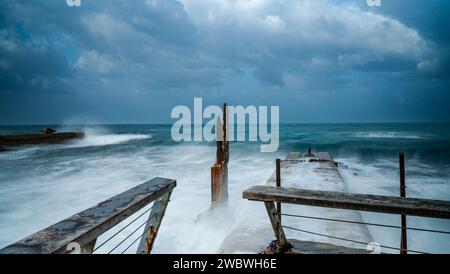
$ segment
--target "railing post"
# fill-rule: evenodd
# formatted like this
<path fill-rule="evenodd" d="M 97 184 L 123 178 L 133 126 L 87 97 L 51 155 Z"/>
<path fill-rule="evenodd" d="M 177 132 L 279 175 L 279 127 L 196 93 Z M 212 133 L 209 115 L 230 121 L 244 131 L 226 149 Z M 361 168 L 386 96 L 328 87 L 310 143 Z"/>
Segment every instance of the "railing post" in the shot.
<path fill-rule="evenodd" d="M 276 185 L 277 187 L 281 187 L 281 161 L 280 159 L 276 159 Z M 280 219 L 280 224 L 281 222 L 281 202 L 277 202 L 277 213 Z"/>
<path fill-rule="evenodd" d="M 405 172 L 405 158 L 404 153 L 400 153 L 399 156 L 400 181 L 400 197 L 404 198 L 406 197 L 406 193 Z M 403 254 L 407 254 L 407 232 L 406 215 L 402 213 L 401 218 L 401 249 L 400 253 Z"/>
<path fill-rule="evenodd" d="M 83 246 L 81 246 L 81 254 L 92 254 L 95 247 L 96 243 L 97 240 L 95 240 Z"/>
<path fill-rule="evenodd" d="M 279 250 L 282 251 L 286 250 L 290 248 L 290 245 L 287 240 L 282 226 L 281 223 L 280 216 L 276 214 L 275 204 L 272 202 L 264 202 L 265 206 L 271 222 L 274 233 L 276 237 Z"/>
<path fill-rule="evenodd" d="M 172 190 L 154 202 L 154 205 L 150 213 L 149 218 L 145 227 L 144 234 L 141 239 L 138 247 L 137 254 L 150 254 L 151 251 L 158 232 L 168 204 L 170 200 Z"/>

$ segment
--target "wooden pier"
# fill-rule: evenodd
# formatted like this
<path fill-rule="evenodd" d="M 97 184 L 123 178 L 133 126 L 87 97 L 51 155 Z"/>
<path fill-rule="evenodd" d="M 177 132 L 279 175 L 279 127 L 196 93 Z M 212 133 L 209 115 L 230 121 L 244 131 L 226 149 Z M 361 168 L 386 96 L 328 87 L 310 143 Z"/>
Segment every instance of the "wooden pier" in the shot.
<path fill-rule="evenodd" d="M 275 174 L 277 185 L 273 186 L 272 177 L 266 185 L 260 185 L 252 187 L 243 192 L 243 198 L 253 201 L 263 202 L 272 227 L 273 234 L 276 239 L 263 253 L 326 254 L 339 254 L 346 253 L 355 254 L 381 252 L 381 248 L 397 250 L 403 255 L 410 251 L 414 253 L 424 253 L 420 251 L 407 250 L 406 225 L 406 216 L 416 216 L 433 218 L 450 219 L 450 202 L 446 201 L 406 198 L 404 192 L 398 197 L 349 193 L 345 190 L 345 186 L 334 161 L 329 153 L 320 153 L 312 154 L 309 149 L 308 154 L 290 153 L 284 163 L 284 170 L 287 175 L 287 186 L 280 187 L 282 170 L 279 162 Z M 366 225 L 381 226 L 402 229 L 400 247 L 387 246 L 374 243 Z M 289 168 L 308 163 L 316 166 L 308 166 L 322 178 L 326 184 L 331 184 L 331 190 L 321 185 L 316 189 L 310 184 L 302 188 L 302 183 L 294 183 L 302 180 L 302 176 L 294 176 L 290 182 Z M 401 214 L 402 226 L 398 227 L 363 222 L 359 211 L 393 214 Z M 300 239 L 288 239 L 285 233 L 285 229 L 299 233 L 298 235 L 314 235 L 330 242 L 298 240 Z M 306 220 L 312 220 L 319 221 L 325 221 L 325 230 L 317 229 L 308 231 L 302 226 Z M 400 153 L 400 174 L 401 188 L 405 188 L 404 156 Z M 285 204 L 284 209 L 289 205 L 297 207 L 296 212 L 290 211 L 281 213 L 280 204 Z M 281 216 L 300 218 L 303 222 L 293 222 L 285 219 L 281 220 Z M 321 208 L 320 215 L 314 210 Z M 448 232 L 438 231 L 438 233 L 450 233 Z M 379 250 L 374 250 L 376 244 Z M 410 228 L 416 230 L 422 230 L 417 228 Z M 313 211 L 315 216 L 310 216 Z M 305 216 L 305 210 L 309 216 Z M 347 243 L 343 247 L 342 243 Z"/>
<path fill-rule="evenodd" d="M 247 253 L 251 252 L 297 254 L 356 254 L 379 253 L 376 249 L 389 250 L 396 250 L 403 254 L 409 251 L 413 253 L 424 253 L 406 249 L 406 228 L 403 224 L 399 227 L 380 224 L 364 223 L 359 211 L 363 211 L 401 215 L 403 221 L 408 215 L 435 218 L 450 219 L 450 201 L 444 201 L 349 193 L 341 176 L 336 163 L 328 152 L 311 153 L 311 149 L 306 154 L 295 152 L 289 153 L 284 161 L 276 160 L 276 170 L 265 184 L 251 187 L 243 192 L 243 198 L 248 200 L 261 202 L 259 206 L 252 204 L 245 208 L 243 216 L 233 230 L 226 238 L 220 252 L 225 253 Z M 402 229 L 401 245 L 396 247 L 382 245 L 375 243 L 368 229 L 371 225 Z M 266 223 L 259 222 L 260 218 L 266 218 Z M 274 236 L 276 240 L 268 246 Z M 286 232 L 290 233 L 294 237 L 288 237 Z M 410 228 L 414 230 L 421 230 L 416 228 Z"/>
<path fill-rule="evenodd" d="M 321 152 L 312 154 L 310 150 L 306 153 L 294 152 L 289 153 L 285 159 L 280 162 L 279 176 L 281 177 L 280 183 L 284 186 L 298 187 L 316 189 L 323 189 L 335 191 L 346 191 L 346 187 L 342 178 L 340 175 L 336 164 L 329 153 Z M 268 243 L 273 235 L 273 231 L 263 207 L 259 208 L 254 205 L 249 205 L 244 211 L 243 215 L 255 217 L 239 220 L 239 224 L 235 228 L 227 237 L 220 251 L 224 253 L 260 252 L 266 248 Z M 350 230 L 348 224 L 328 223 L 320 227 L 317 231 L 357 238 L 370 243 L 373 239 L 369 231 L 365 225 L 360 225 L 352 226 Z M 336 210 L 323 210 L 317 208 L 313 210 L 314 214 L 331 218 L 343 218 L 357 222 L 362 222 L 361 215 L 356 211 L 352 211 L 344 212 Z M 283 213 L 312 211 L 304 207 L 296 208 L 289 205 L 283 205 Z M 272 175 L 263 186 L 272 187 L 276 190 L 277 182 L 277 171 L 275 170 Z M 337 246 L 343 242 L 333 240 L 329 240 L 326 244 L 331 244 Z M 262 223 L 256 219 L 267 219 L 264 225 L 255 225 L 255 223 Z M 316 239 L 307 237 L 297 240 L 312 241 L 316 241 Z M 361 248 L 361 245 L 351 244 L 348 248 Z M 288 224 L 292 221 L 285 217 L 282 222 Z M 365 250 L 354 250 L 355 253 L 360 253 Z M 277 206 L 271 209 L 277 211 Z M 309 181 L 313 176 L 314 182 Z M 240 245 L 235 245 L 236 242 L 240 242 Z M 282 216 L 277 216 L 280 220 Z M 342 248 L 341 250 L 350 250 Z"/>

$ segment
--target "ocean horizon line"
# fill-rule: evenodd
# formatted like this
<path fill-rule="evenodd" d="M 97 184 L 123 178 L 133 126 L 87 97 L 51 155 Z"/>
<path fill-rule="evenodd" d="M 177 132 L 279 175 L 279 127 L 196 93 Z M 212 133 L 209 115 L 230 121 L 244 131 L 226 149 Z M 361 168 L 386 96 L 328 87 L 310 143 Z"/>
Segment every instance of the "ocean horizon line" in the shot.
<path fill-rule="evenodd" d="M 109 126 L 133 125 L 140 126 L 148 125 L 157 126 L 170 126 L 174 123 L 112 123 L 106 122 L 104 123 L 42 123 L 4 124 L 0 124 L 0 127 L 5 127 L 28 126 Z M 450 121 L 387 121 L 383 122 L 280 122 L 279 125 L 319 125 L 342 124 L 360 124 L 383 125 L 390 124 L 394 125 L 399 124 L 450 124 Z M 193 124 L 193 126 L 203 126 L 207 123 L 201 124 Z M 245 125 L 259 125 L 257 124 L 250 124 L 246 123 Z M 244 125 L 241 123 L 237 123 L 237 125 Z M 271 123 L 267 123 L 267 125 L 271 125 Z"/>

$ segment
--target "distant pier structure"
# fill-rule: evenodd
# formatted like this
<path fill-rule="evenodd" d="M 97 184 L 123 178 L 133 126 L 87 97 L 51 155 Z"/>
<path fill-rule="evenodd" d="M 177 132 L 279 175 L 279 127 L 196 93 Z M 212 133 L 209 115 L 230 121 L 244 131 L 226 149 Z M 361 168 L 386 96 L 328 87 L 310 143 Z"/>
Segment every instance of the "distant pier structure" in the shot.
<path fill-rule="evenodd" d="M 64 132 L 58 133 L 53 129 L 49 128 L 45 128 L 41 130 L 41 134 L 35 134 L 13 135 L 8 135 L 0 136 L 0 151 L 23 146 L 38 145 L 59 144 L 70 141 L 75 140 L 79 140 L 85 138 L 85 134 L 82 132 Z"/>

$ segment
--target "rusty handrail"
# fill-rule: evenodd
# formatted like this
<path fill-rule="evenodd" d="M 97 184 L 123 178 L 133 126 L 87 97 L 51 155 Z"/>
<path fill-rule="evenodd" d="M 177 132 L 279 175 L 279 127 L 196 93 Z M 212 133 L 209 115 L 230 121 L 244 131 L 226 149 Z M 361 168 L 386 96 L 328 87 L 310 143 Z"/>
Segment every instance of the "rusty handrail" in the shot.
<path fill-rule="evenodd" d="M 0 250 L 0 254 L 34 254 L 71 253 L 75 244 L 80 246 L 82 253 L 91 253 L 95 245 L 97 238 L 108 230 L 146 206 L 155 201 L 169 197 L 172 191 L 176 186 L 176 181 L 172 179 L 160 178 L 155 178 L 98 204 L 95 206 L 74 215 L 45 229 L 38 232 Z"/>
<path fill-rule="evenodd" d="M 445 219 L 450 219 L 450 201 L 395 197 L 393 196 L 370 195 L 328 191 L 319 191 L 294 188 L 287 188 L 258 185 L 250 188 L 243 192 L 243 198 L 248 200 L 264 202 L 277 240 L 278 247 L 281 250 L 289 248 L 289 244 L 286 238 L 280 218 L 282 214 L 277 214 L 275 210 L 275 203 L 284 203 L 311 206 L 352 210 L 357 210 L 380 213 L 395 214 Z"/>

